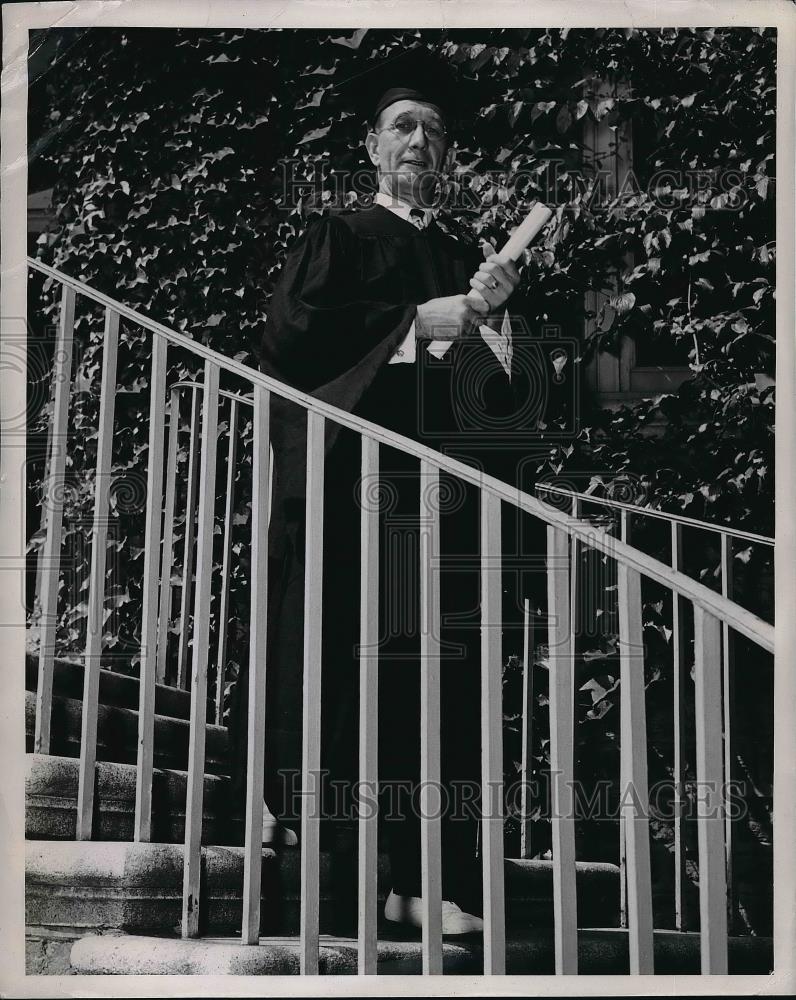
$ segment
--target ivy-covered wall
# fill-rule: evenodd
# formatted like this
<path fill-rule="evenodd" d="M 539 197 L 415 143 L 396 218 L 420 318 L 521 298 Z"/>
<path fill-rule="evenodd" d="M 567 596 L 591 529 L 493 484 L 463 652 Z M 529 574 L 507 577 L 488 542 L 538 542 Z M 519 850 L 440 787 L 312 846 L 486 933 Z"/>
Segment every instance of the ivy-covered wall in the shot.
<path fill-rule="evenodd" d="M 30 140 L 55 186 L 56 230 L 42 240 L 41 257 L 231 356 L 253 363 L 271 289 L 287 246 L 312 212 L 344 202 L 345 183 L 366 165 L 362 150 L 363 123 L 344 101 L 339 84 L 411 44 L 430 46 L 451 59 L 461 76 L 466 119 L 459 131 L 447 205 L 469 234 L 502 240 L 535 193 L 556 200 L 560 223 L 548 243 L 530 255 L 523 277 L 539 323 L 558 324 L 567 335 L 581 332 L 584 292 L 596 292 L 596 324 L 584 351 L 615 350 L 621 335 L 648 341 L 665 334 L 691 362 L 692 376 L 679 391 L 614 414 L 597 413 L 581 400 L 581 435 L 551 452 L 541 473 L 570 468 L 632 473 L 655 503 L 699 517 L 766 532 L 772 525 L 774 175 L 776 34 L 764 29 L 367 31 L 93 31 L 61 32 L 53 65 L 36 84 L 41 113 Z M 601 168 L 584 141 L 583 124 L 596 119 L 611 130 L 630 120 L 636 149 L 632 175 L 623 174 L 617 199 L 609 201 Z M 667 429 L 652 447 L 643 429 L 664 414 Z M 626 81 L 616 99 L 603 97 L 605 80 Z"/>
<path fill-rule="evenodd" d="M 352 202 L 353 178 L 366 164 L 362 150 L 363 122 L 347 105 L 337 85 L 411 44 L 432 47 L 456 64 L 468 116 L 456 139 L 447 215 L 465 237 L 502 241 L 535 195 L 556 201 L 558 223 L 546 242 L 527 254 L 522 276 L 536 325 L 556 326 L 581 340 L 581 365 L 596 351 L 615 351 L 624 335 L 644 344 L 665 336 L 689 361 L 691 375 L 678 390 L 613 411 L 602 411 L 585 395 L 579 401 L 580 430 L 563 444 L 539 430 L 537 477 L 625 479 L 649 502 L 672 511 L 770 534 L 773 526 L 775 115 L 776 32 L 769 29 L 700 29 L 536 30 L 518 29 L 319 31 L 53 30 L 31 44 L 53 46 L 53 59 L 31 87 L 31 190 L 53 185 L 56 226 L 39 240 L 39 257 L 183 333 L 253 366 L 271 291 L 287 247 L 314 213 Z M 147 338 L 123 323 L 119 370 L 106 648 L 119 669 L 134 669 L 138 651 L 149 366 Z M 64 551 L 70 553 L 57 640 L 62 651 L 80 651 L 85 629 L 88 536 L 101 353 L 101 316 L 82 308 L 76 326 L 78 360 L 72 414 Z M 229 678 L 246 652 L 249 424 L 244 420 L 239 437 L 239 464 Z M 607 191 L 583 126 L 598 121 L 608 130 L 631 124 L 636 157 L 619 190 Z M 610 706 L 613 675 L 591 671 L 585 711 L 599 721 L 603 699 Z M 53 290 L 31 281 L 31 313 L 55 318 Z M 198 374 L 189 357 L 170 352 L 170 380 Z M 586 293 L 594 292 L 592 337 L 582 338 Z M 695 569 L 710 579 L 716 564 L 715 552 Z M 616 97 L 605 97 L 605 83 L 623 81 Z M 651 614 L 648 625 L 665 638 L 665 626 Z M 759 593 L 764 567 L 746 590 Z M 188 454 L 183 441 L 177 460 L 183 472 Z M 184 524 L 176 519 L 178 554 Z M 33 490 L 42 467 L 32 465 Z"/>

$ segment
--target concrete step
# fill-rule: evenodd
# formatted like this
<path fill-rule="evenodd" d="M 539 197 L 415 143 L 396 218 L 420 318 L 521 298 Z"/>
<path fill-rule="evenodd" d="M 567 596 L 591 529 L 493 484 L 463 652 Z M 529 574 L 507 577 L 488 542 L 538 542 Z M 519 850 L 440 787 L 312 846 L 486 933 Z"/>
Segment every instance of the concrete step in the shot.
<path fill-rule="evenodd" d="M 62 958 L 71 941 L 89 934 L 120 932 L 161 935 L 178 932 L 182 912 L 183 850 L 182 844 L 48 841 L 26 841 L 26 924 L 31 949 L 41 951 L 46 942 L 59 942 Z M 242 916 L 243 849 L 234 847 L 202 847 L 203 880 L 200 915 L 202 934 L 239 934 Z M 261 934 L 297 934 L 300 911 L 300 849 L 284 849 L 280 852 L 263 849 Z M 552 862 L 506 859 L 505 866 L 508 926 L 513 927 L 550 926 L 552 919 Z M 348 877 L 346 864 L 328 851 L 320 852 L 320 918 L 322 933 L 353 933 L 356 917 L 356 880 Z M 619 887 L 617 866 L 599 863 L 578 863 L 579 924 L 601 926 L 618 912 Z M 391 885 L 387 855 L 380 853 L 378 868 L 379 895 L 383 901 Z"/>
<path fill-rule="evenodd" d="M 26 757 L 26 795 L 25 814 L 26 838 L 30 840 L 75 840 L 76 834 L 78 775 L 78 759 L 29 753 Z M 136 765 L 100 761 L 96 766 L 94 838 L 105 841 L 133 841 L 134 831 Z M 152 839 L 157 842 L 182 843 L 185 836 L 185 809 L 187 789 L 186 771 L 156 768 L 153 773 Z M 228 837 L 224 826 L 229 778 L 207 773 L 204 784 L 203 813 L 203 842 L 222 843 Z"/>
<path fill-rule="evenodd" d="M 98 711 L 98 729 L 97 760 L 121 763 L 135 763 L 138 737 L 138 710 L 100 704 Z M 78 757 L 80 752 L 82 701 L 55 695 L 52 706 L 52 731 L 51 752 L 57 756 Z M 187 767 L 189 730 L 189 721 L 156 714 L 154 762 L 157 767 L 184 769 Z M 228 757 L 229 735 L 226 728 L 208 724 L 206 739 L 206 773 L 218 774 L 227 772 L 229 765 Z M 32 752 L 35 729 L 35 692 L 26 692 L 25 708 L 26 750 Z"/>
<path fill-rule="evenodd" d="M 103 667 L 100 672 L 99 699 L 100 704 L 137 710 L 139 703 L 139 677 L 119 672 L 118 668 L 114 670 Z M 53 691 L 57 695 L 82 701 L 84 670 L 82 663 L 56 658 L 54 662 Z M 190 692 L 157 683 L 155 698 L 155 710 L 158 715 L 188 720 L 190 715 Z M 26 653 L 26 691 L 36 691 L 38 676 L 38 658 L 35 654 Z"/>
<path fill-rule="evenodd" d="M 118 935 L 84 937 L 71 948 L 72 972 L 89 975 L 295 975 L 299 973 L 299 939 L 280 937 L 262 938 L 257 948 L 222 938 L 187 940 Z M 628 974 L 628 931 L 618 929 L 583 929 L 578 934 L 578 974 Z M 530 929 L 507 940 L 507 974 L 550 974 L 554 972 L 554 947 L 551 929 Z M 699 974 L 699 934 L 670 931 L 655 931 L 655 974 Z M 378 975 L 421 974 L 421 941 L 381 940 L 378 949 Z M 748 937 L 730 939 L 730 972 L 768 974 L 772 967 L 772 940 Z M 481 974 L 483 970 L 483 943 L 481 939 L 448 939 L 443 942 L 443 969 L 446 974 Z M 357 942 L 352 938 L 322 936 L 320 950 L 320 973 L 328 975 L 357 974 Z"/>

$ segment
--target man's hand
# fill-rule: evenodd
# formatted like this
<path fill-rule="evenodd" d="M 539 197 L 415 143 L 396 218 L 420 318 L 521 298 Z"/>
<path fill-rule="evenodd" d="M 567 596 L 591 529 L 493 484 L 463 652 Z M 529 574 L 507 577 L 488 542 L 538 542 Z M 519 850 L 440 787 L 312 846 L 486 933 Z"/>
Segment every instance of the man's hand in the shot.
<path fill-rule="evenodd" d="M 485 313 L 493 311 L 503 306 L 519 284 L 520 276 L 513 261 L 500 259 L 491 244 L 485 242 L 483 249 L 485 260 L 470 282 L 472 291 L 467 296 L 477 310 L 481 305 Z"/>
<path fill-rule="evenodd" d="M 415 333 L 417 338 L 436 340 L 455 340 L 472 333 L 477 327 L 482 314 L 477 303 L 467 295 L 460 294 L 432 299 L 418 305 L 415 323 Z"/>

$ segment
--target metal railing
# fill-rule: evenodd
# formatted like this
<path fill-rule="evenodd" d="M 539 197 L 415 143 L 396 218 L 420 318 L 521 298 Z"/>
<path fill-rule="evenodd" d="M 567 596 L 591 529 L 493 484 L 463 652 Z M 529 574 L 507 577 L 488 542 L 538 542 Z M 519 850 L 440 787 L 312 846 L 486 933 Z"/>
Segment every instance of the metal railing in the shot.
<path fill-rule="evenodd" d="M 188 667 L 189 621 L 194 548 L 194 526 L 200 465 L 199 446 L 199 419 L 203 384 L 181 379 L 170 387 L 168 411 L 169 420 L 162 550 L 162 567 L 160 577 L 157 652 L 157 681 L 163 684 L 171 683 L 182 689 L 188 689 L 190 678 Z M 227 621 L 230 606 L 233 524 L 236 494 L 236 464 L 240 407 L 252 407 L 252 397 L 219 389 L 219 401 L 227 400 L 229 408 L 226 457 L 220 601 L 216 618 L 219 623 Z M 190 394 L 189 437 L 187 452 L 187 487 L 184 508 L 184 528 L 179 584 L 172 581 L 174 562 L 174 526 L 177 513 L 177 478 L 181 396 Z M 219 627 L 215 669 L 214 715 L 216 725 L 222 725 L 228 633 L 227 628 Z M 178 644 L 174 670 L 168 675 L 169 637 L 175 588 L 180 592 Z"/>
<path fill-rule="evenodd" d="M 559 973 L 577 973 L 577 902 L 575 881 L 573 552 L 579 545 L 617 562 L 621 693 L 622 810 L 627 864 L 627 922 L 631 973 L 654 972 L 641 584 L 644 577 L 671 590 L 679 602 L 694 605 L 697 779 L 706 791 L 697 804 L 703 973 L 726 973 L 728 951 L 724 826 L 721 818 L 722 765 L 721 628 L 736 630 L 760 648 L 773 653 L 773 627 L 722 595 L 619 539 L 469 466 L 291 388 L 176 332 L 84 284 L 31 258 L 28 266 L 61 284 L 62 294 L 56 353 L 52 448 L 48 467 L 50 507 L 42 563 L 41 650 L 36 694 L 36 752 L 50 751 L 56 601 L 75 301 L 78 294 L 105 308 L 104 346 L 86 644 L 77 838 L 89 840 L 92 824 L 110 470 L 119 322 L 124 319 L 152 335 L 134 840 L 151 839 L 155 687 L 168 588 L 159 587 L 160 554 L 167 541 L 163 505 L 173 504 L 172 462 L 163 483 L 167 354 L 172 346 L 203 360 L 182 936 L 198 937 L 214 505 L 221 371 L 252 386 L 251 608 L 242 941 L 256 946 L 260 928 L 267 604 L 267 530 L 270 504 L 270 393 L 291 401 L 308 411 L 302 770 L 300 972 L 319 972 L 319 788 L 313 782 L 320 760 L 324 427 L 328 420 L 355 431 L 362 440 L 362 476 L 375 476 L 381 444 L 419 459 L 425 563 L 422 572 L 421 772 L 428 782 L 440 777 L 440 592 L 435 571 L 439 553 L 439 505 L 430 500 L 441 471 L 477 488 L 481 501 L 482 775 L 485 806 L 480 835 L 484 886 L 484 974 L 506 971 L 502 787 L 501 508 L 506 504 L 542 520 L 547 533 L 548 644 L 550 670 L 551 831 L 552 831 L 555 969 Z M 367 790 L 377 785 L 378 510 L 363 504 L 361 515 L 360 779 Z M 426 974 L 442 972 L 440 818 L 425 810 L 421 818 L 424 906 L 422 957 Z M 358 856 L 359 973 L 374 974 L 377 962 L 376 815 L 360 815 Z"/>
<path fill-rule="evenodd" d="M 619 514 L 619 537 L 626 542 L 631 541 L 636 520 L 650 519 L 665 522 L 670 528 L 670 566 L 679 571 L 683 569 L 683 531 L 687 529 L 718 535 L 720 547 L 719 581 L 721 595 L 732 600 L 734 587 L 733 568 L 736 542 L 773 549 L 774 539 L 767 536 L 659 510 L 562 488 L 538 481 L 535 490 L 559 500 L 569 508 L 574 517 L 586 519 L 591 505 Z M 686 883 L 686 862 L 684 841 L 683 790 L 685 784 L 684 759 L 683 692 L 686 682 L 686 640 L 684 634 L 685 609 L 675 593 L 672 607 L 674 756 L 673 764 L 674 862 L 675 873 L 674 902 L 675 929 L 685 929 L 684 887 Z M 733 776 L 732 723 L 735 683 L 735 642 L 730 622 L 721 621 L 721 640 L 723 733 L 723 766 L 725 793 L 729 791 Z M 733 866 L 733 823 L 730 808 L 725 808 L 725 843 L 728 896 L 728 914 L 731 922 L 735 914 Z M 620 923 L 626 927 L 625 880 L 621 878 Z M 620 826 L 620 867 L 624 876 L 626 862 L 624 848 L 624 829 Z M 573 561 L 573 574 L 577 572 L 577 561 Z"/>

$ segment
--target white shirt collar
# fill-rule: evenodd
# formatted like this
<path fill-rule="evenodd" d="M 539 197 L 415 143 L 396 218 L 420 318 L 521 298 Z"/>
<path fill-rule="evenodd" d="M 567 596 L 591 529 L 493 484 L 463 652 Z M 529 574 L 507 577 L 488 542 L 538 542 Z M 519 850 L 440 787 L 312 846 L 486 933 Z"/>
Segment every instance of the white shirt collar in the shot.
<path fill-rule="evenodd" d="M 387 209 L 406 221 L 409 221 L 409 216 L 414 207 L 394 197 L 380 191 L 375 194 L 374 202 L 379 205 Z M 428 226 L 437 213 L 436 209 L 418 209 L 423 212 L 423 223 L 424 227 Z"/>

